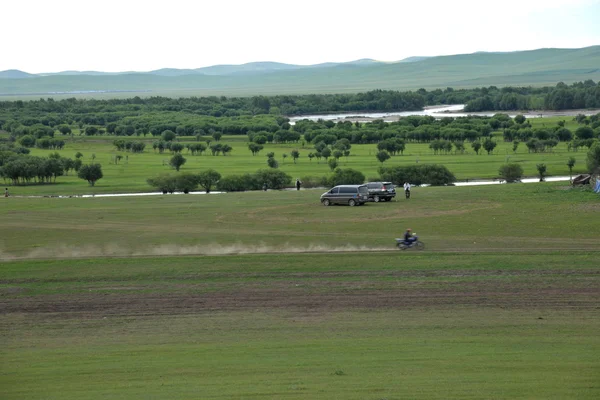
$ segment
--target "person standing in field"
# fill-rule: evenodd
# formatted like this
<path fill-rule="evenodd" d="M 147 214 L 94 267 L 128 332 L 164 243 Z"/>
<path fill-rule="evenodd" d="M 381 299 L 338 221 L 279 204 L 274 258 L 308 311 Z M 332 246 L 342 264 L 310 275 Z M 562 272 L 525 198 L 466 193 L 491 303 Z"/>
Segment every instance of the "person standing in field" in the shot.
<path fill-rule="evenodd" d="M 299 191 L 302 184 L 302 182 L 298 179 L 296 179 L 296 187 L 298 191 Z"/>
<path fill-rule="evenodd" d="M 5 188 L 5 197 L 9 197 L 9 192 L 8 188 Z"/>
<path fill-rule="evenodd" d="M 405 195 L 407 199 L 411 197 L 410 196 L 411 187 L 410 183 L 406 182 L 405 181 L 404 186 Z"/>

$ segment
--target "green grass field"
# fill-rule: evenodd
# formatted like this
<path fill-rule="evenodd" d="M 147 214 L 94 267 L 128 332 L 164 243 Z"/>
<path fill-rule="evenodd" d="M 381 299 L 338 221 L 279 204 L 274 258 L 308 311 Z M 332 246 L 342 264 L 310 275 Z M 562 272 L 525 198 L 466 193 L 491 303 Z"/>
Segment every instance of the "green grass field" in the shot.
<path fill-rule="evenodd" d="M 161 154 L 153 152 L 152 146 L 153 138 L 134 138 L 147 142 L 144 154 L 132 154 L 125 152 L 118 152 L 112 144 L 114 137 L 89 137 L 76 136 L 67 139 L 66 149 L 58 152 L 63 156 L 73 158 L 78 151 L 84 155 L 84 163 L 98 162 L 103 166 L 104 177 L 92 188 L 87 182 L 77 178 L 75 173 L 58 178 L 55 184 L 8 187 L 13 195 L 66 195 L 100 193 L 120 193 L 152 191 L 146 180 L 161 173 L 175 172 L 168 164 L 172 155 L 168 152 Z M 468 146 L 464 154 L 434 155 L 427 144 L 408 143 L 404 155 L 392 157 L 384 166 L 407 165 L 418 163 L 436 163 L 446 165 L 459 180 L 498 177 L 498 169 L 506 162 L 516 162 L 522 165 L 526 176 L 537 176 L 536 163 L 546 163 L 549 175 L 560 176 L 570 175 L 566 160 L 572 156 L 576 158 L 574 173 L 585 172 L 586 149 L 581 149 L 577 152 L 568 152 L 566 143 L 561 143 L 551 153 L 528 153 L 525 143 L 521 143 L 516 153 L 512 152 L 512 143 L 503 143 L 500 133 L 496 132 L 495 139 L 499 143 L 493 154 L 487 155 L 483 151 L 478 155 Z M 210 168 L 217 170 L 223 176 L 252 172 L 267 167 L 266 154 L 271 151 L 275 152 L 280 168 L 294 178 L 312 176 L 320 177 L 332 174 L 325 161 L 309 160 L 307 155 L 315 149 L 309 144 L 295 144 L 279 145 L 267 144 L 262 152 L 255 156 L 247 149 L 247 136 L 226 136 L 220 141 L 232 146 L 233 150 L 230 156 L 213 156 L 208 152 L 201 156 L 188 155 L 185 149 L 183 153 L 187 160 L 181 172 L 197 172 Z M 358 169 L 369 179 L 377 179 L 380 164 L 375 157 L 377 149 L 375 144 L 367 145 L 353 145 L 349 158 L 340 158 L 340 167 Z M 566 127 L 574 131 L 578 125 L 567 116 L 539 119 L 531 119 L 532 127 L 551 127 L 561 120 L 566 120 Z M 32 155 L 46 156 L 54 151 L 48 150 L 32 149 Z M 289 155 L 293 149 L 299 149 L 300 157 L 295 165 Z M 111 160 L 118 154 L 124 156 L 117 166 Z M 193 138 L 181 138 L 182 143 L 193 143 Z M 288 153 L 287 160 L 281 156 Z"/>
<path fill-rule="evenodd" d="M 319 190 L 134 198 L 0 198 L 0 397 L 4 399 L 143 399 L 154 398 L 195 399 L 303 399 L 598 398 L 600 369 L 600 277 L 598 273 L 600 197 L 588 190 L 572 189 L 559 182 L 472 187 L 415 188 L 411 199 L 356 207 L 323 207 L 318 203 Z M 394 250 L 394 238 L 410 225 L 427 245 L 424 252 Z"/>

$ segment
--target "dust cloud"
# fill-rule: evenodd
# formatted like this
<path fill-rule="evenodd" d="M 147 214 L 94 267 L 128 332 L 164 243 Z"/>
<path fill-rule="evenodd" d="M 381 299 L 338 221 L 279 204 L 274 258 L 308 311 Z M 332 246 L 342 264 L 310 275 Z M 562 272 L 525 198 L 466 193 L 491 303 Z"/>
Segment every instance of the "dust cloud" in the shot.
<path fill-rule="evenodd" d="M 393 247 L 375 247 L 351 245 L 333 246 L 312 244 L 305 246 L 301 246 L 285 244 L 278 246 L 263 244 L 250 245 L 244 244 L 220 245 L 222 244 L 188 245 L 167 244 L 134 248 L 129 248 L 114 244 L 99 246 L 95 245 L 73 246 L 61 245 L 52 247 L 36 248 L 27 252 L 16 254 L 9 253 L 0 249 L 0 261 L 36 259 L 62 259 L 108 257 L 141 257 L 164 256 L 204 255 L 209 256 L 247 254 L 276 254 L 299 253 L 326 253 L 359 252 L 388 251 L 393 250 Z"/>

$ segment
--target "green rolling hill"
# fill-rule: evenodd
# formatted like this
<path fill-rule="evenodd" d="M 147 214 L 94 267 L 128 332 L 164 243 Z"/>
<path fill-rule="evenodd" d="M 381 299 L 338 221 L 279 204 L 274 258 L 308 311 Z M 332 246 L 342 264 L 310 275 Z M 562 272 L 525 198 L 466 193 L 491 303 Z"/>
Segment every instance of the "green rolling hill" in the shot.
<path fill-rule="evenodd" d="M 462 88 L 481 86 L 532 86 L 553 85 L 561 81 L 567 83 L 591 79 L 595 81 L 600 80 L 600 45 L 578 49 L 544 49 L 505 53 L 481 53 L 423 58 L 410 62 L 385 63 L 368 60 L 339 64 L 331 63 L 309 66 L 302 66 L 274 63 L 251 63 L 240 66 L 217 66 L 188 70 L 165 69 L 143 73 L 134 73 L 87 75 L 83 73 L 75 75 L 64 75 L 60 74 L 41 76 L 17 74 L 13 71 L 0 80 L 0 93 L 6 97 L 70 92 L 71 93 L 96 91 L 103 92 L 126 92 L 129 97 L 133 92 L 142 95 L 237 95 L 327 93 L 355 92 L 376 89 L 413 90 L 420 88 L 432 89 L 449 87 Z"/>

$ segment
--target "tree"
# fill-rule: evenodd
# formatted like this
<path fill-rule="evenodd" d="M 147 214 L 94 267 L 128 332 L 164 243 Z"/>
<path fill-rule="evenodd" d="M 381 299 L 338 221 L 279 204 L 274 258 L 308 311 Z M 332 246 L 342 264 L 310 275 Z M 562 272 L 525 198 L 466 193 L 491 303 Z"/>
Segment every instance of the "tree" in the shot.
<path fill-rule="evenodd" d="M 595 142 L 590 148 L 587 154 L 587 165 L 589 173 L 600 173 L 600 142 Z"/>
<path fill-rule="evenodd" d="M 89 164 L 87 165 L 83 165 L 79 168 L 78 173 L 78 177 L 82 179 L 87 180 L 90 185 L 94 186 L 97 181 L 103 177 L 102 169 L 100 164 Z"/>
<path fill-rule="evenodd" d="M 90 136 L 92 136 L 98 134 L 98 128 L 97 128 L 93 126 L 87 126 L 85 130 L 85 135 Z"/>
<path fill-rule="evenodd" d="M 68 175 L 69 171 L 75 168 L 75 163 L 73 159 L 67 158 L 61 158 L 61 161 L 65 175 L 69 176 Z"/>
<path fill-rule="evenodd" d="M 64 135 L 67 135 L 72 133 L 72 132 L 71 128 L 67 125 L 60 125 L 57 127 L 59 131 L 60 132 Z"/>
<path fill-rule="evenodd" d="M 249 143 L 248 146 L 249 150 L 251 151 L 253 156 L 254 156 L 260 152 L 264 147 L 263 145 L 255 143 Z"/>
<path fill-rule="evenodd" d="M 575 131 L 575 135 L 580 139 L 583 140 L 588 139 L 592 139 L 594 136 L 594 132 L 592 128 L 587 126 L 583 126 L 585 127 L 580 127 Z"/>
<path fill-rule="evenodd" d="M 545 164 L 541 163 L 536 165 L 537 171 L 538 171 L 539 181 L 542 182 L 544 181 L 544 178 L 547 170 L 547 166 Z"/>
<path fill-rule="evenodd" d="M 523 115 L 519 114 L 520 115 L 516 115 L 514 118 L 515 123 L 519 124 L 523 124 L 526 120 L 526 119 Z"/>
<path fill-rule="evenodd" d="M 34 147 L 36 142 L 36 140 L 33 136 L 29 135 L 24 135 L 19 139 L 19 143 L 24 147 Z"/>
<path fill-rule="evenodd" d="M 218 183 L 221 178 L 221 174 L 211 168 L 198 174 L 197 179 L 198 185 L 205 189 L 206 193 L 210 193 L 211 188 Z"/>
<path fill-rule="evenodd" d="M 572 180 L 572 170 L 576 163 L 576 159 L 574 157 L 570 157 L 568 160 L 567 165 L 570 171 L 570 180 Z"/>
<path fill-rule="evenodd" d="M 278 168 L 278 163 L 275 159 L 274 157 L 268 157 L 267 162 L 268 166 L 273 169 Z"/>
<path fill-rule="evenodd" d="M 312 152 L 311 151 L 308 155 L 309 161 L 312 162 L 312 160 L 315 156 L 316 155 Z"/>
<path fill-rule="evenodd" d="M 483 146 L 489 156 L 491 152 L 492 152 L 497 145 L 497 143 L 489 138 L 488 138 L 484 141 Z"/>
<path fill-rule="evenodd" d="M 214 140 L 218 142 L 218 140 L 219 142 L 222 136 L 222 133 L 216 131 L 211 134 L 213 135 L 211 135 Z"/>
<path fill-rule="evenodd" d="M 337 168 L 338 164 L 338 161 L 334 158 L 328 160 L 328 164 L 331 170 L 332 171 L 333 171 Z"/>
<path fill-rule="evenodd" d="M 198 181 L 199 179 L 198 175 L 189 173 L 182 173 L 174 177 L 175 185 L 176 190 L 187 194 L 192 191 L 195 190 L 198 185 Z"/>
<path fill-rule="evenodd" d="M 80 152 L 78 152 L 75 154 L 75 158 L 78 159 L 82 158 L 83 156 L 84 155 Z"/>
<path fill-rule="evenodd" d="M 170 147 L 171 152 L 174 153 L 179 153 L 184 149 L 184 145 L 180 143 L 172 143 Z"/>
<path fill-rule="evenodd" d="M 499 172 L 500 178 L 504 180 L 508 183 L 519 182 L 523 174 L 523 170 L 520 164 L 512 163 L 510 164 L 506 164 L 499 168 Z"/>
<path fill-rule="evenodd" d="M 329 147 L 325 147 L 321 152 L 322 157 L 326 159 L 324 160 L 328 160 L 332 153 L 331 149 Z"/>
<path fill-rule="evenodd" d="M 298 159 L 300 154 L 298 150 L 296 149 L 297 150 L 292 150 L 290 154 L 293 159 L 294 164 L 296 164 L 297 159 Z"/>
<path fill-rule="evenodd" d="M 186 162 L 186 160 L 181 153 L 177 153 L 170 159 L 169 164 L 170 165 L 178 171 L 180 170 L 181 166 L 183 166 Z"/>
<path fill-rule="evenodd" d="M 519 145 L 519 141 L 515 140 L 514 142 L 513 140 L 513 151 L 515 154 L 517 150 Z"/>
<path fill-rule="evenodd" d="M 558 129 L 555 133 L 558 140 L 567 142 L 568 141 L 572 140 L 573 136 L 572 132 L 569 130 L 563 127 L 563 128 Z"/>
<path fill-rule="evenodd" d="M 219 143 L 217 143 L 210 146 L 209 147 L 213 156 L 218 156 L 218 154 L 222 151 L 223 147 L 223 145 Z"/>
<path fill-rule="evenodd" d="M 287 153 L 283 153 L 282 155 L 283 161 L 284 164 L 285 162 L 285 160 L 287 157 L 288 156 Z"/>
<path fill-rule="evenodd" d="M 343 151 L 341 150 L 334 150 L 333 153 L 333 157 L 337 160 L 343 156 Z"/>
<path fill-rule="evenodd" d="M 472 143 L 471 146 L 478 156 L 479 150 L 480 150 L 482 146 L 480 142 L 478 141 L 476 141 Z"/>
<path fill-rule="evenodd" d="M 376 159 L 377 157 L 378 161 L 382 163 L 382 164 L 390 158 L 390 156 L 388 152 L 384 150 L 381 151 L 379 151 L 376 155 Z"/>
<path fill-rule="evenodd" d="M 54 182 L 56 181 L 56 177 L 64 175 L 64 170 L 63 165 L 60 160 L 59 158 L 50 158 L 43 163 L 46 177 L 50 175 L 54 178 Z"/>
<path fill-rule="evenodd" d="M 174 177 L 168 174 L 162 174 L 156 177 L 147 179 L 147 183 L 151 186 L 155 187 L 158 190 L 164 194 L 169 193 L 173 193 L 177 190 L 176 186 L 176 182 Z"/>
<path fill-rule="evenodd" d="M 257 144 L 262 145 L 264 145 L 268 141 L 266 136 L 264 135 L 256 135 L 258 136 L 254 136 L 252 141 Z"/>
<path fill-rule="evenodd" d="M 170 130 L 166 130 L 161 133 L 161 139 L 167 142 L 168 142 L 172 141 L 176 139 L 176 133 Z"/>
<path fill-rule="evenodd" d="M 223 144 L 221 150 L 223 156 L 230 154 L 233 149 L 230 145 L 226 144 Z"/>

